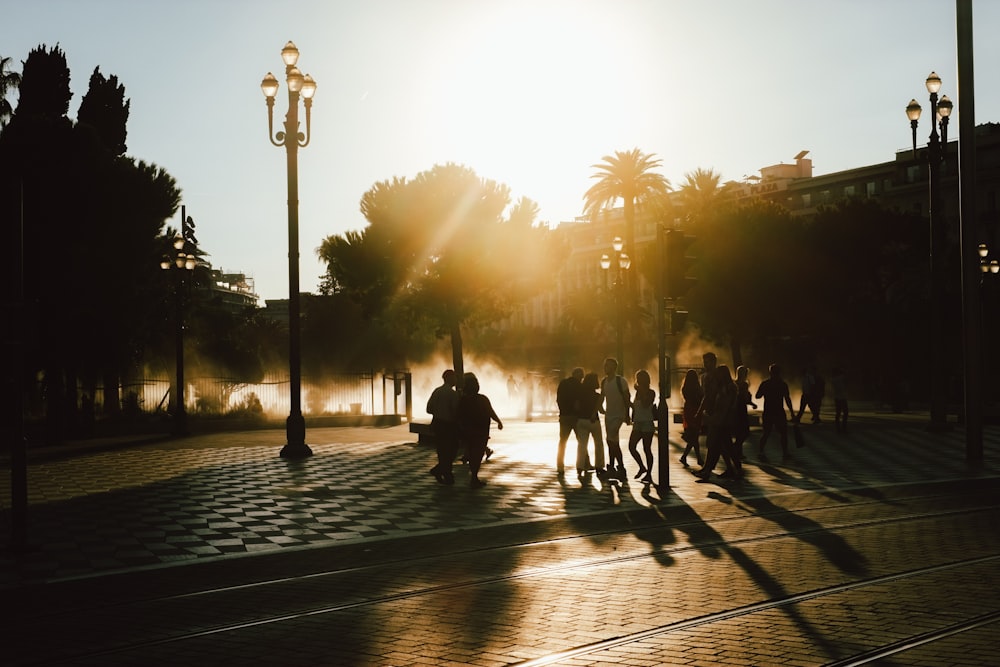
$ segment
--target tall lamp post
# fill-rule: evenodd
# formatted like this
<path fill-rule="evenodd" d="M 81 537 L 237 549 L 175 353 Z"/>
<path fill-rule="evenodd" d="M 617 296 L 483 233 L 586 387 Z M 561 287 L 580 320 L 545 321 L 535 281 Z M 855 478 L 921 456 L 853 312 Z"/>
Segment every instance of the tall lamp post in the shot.
<path fill-rule="evenodd" d="M 629 256 L 623 252 L 624 244 L 622 238 L 617 236 L 613 238 L 612 247 L 614 254 L 614 260 L 607 254 L 603 254 L 600 260 L 600 267 L 605 271 L 610 271 L 613 263 L 616 270 L 613 285 L 615 292 L 615 298 L 617 306 L 616 327 L 617 357 L 619 368 L 624 375 L 625 369 L 623 355 L 623 332 L 622 328 L 624 295 L 621 293 L 624 286 L 623 271 L 630 269 L 631 261 Z"/>
<path fill-rule="evenodd" d="M 946 225 L 941 211 L 942 207 L 940 169 L 947 149 L 947 128 L 953 104 L 947 96 L 938 97 L 942 79 L 933 71 L 924 82 L 929 95 L 932 124 L 928 145 L 930 254 L 931 301 L 930 321 L 931 325 L 931 391 L 930 430 L 944 430 L 947 425 L 947 392 L 948 388 L 945 346 L 944 308 L 946 297 L 944 265 L 947 241 Z M 916 131 L 922 108 L 913 98 L 906 108 L 906 113 L 911 125 L 914 155 L 916 155 Z"/>
<path fill-rule="evenodd" d="M 983 275 L 990 274 L 996 274 L 1000 273 L 1000 261 L 994 258 L 993 260 L 988 259 L 990 252 L 988 245 L 982 242 L 978 247 L 978 252 L 980 259 L 980 270 Z"/>
<path fill-rule="evenodd" d="M 176 383 L 173 428 L 174 435 L 183 436 L 188 435 L 186 416 L 184 367 L 183 316 L 183 287 L 186 274 L 194 270 L 197 264 L 195 255 L 187 252 L 187 244 L 196 245 L 196 240 L 193 234 L 194 223 L 186 214 L 186 209 L 182 205 L 182 230 L 175 235 L 173 242 L 174 257 L 164 256 L 160 263 L 161 269 L 171 271 L 174 275 L 175 325 L 175 353 Z"/>
<path fill-rule="evenodd" d="M 262 81 L 261 87 L 266 99 L 270 140 L 273 145 L 285 148 L 287 160 L 288 220 L 289 327 L 290 410 L 286 423 L 287 444 L 282 448 L 280 455 L 287 458 L 304 458 L 312 455 L 312 451 L 305 442 L 305 423 L 301 408 L 301 353 L 300 318 L 297 152 L 309 144 L 312 99 L 318 86 L 310 75 L 303 75 L 297 66 L 299 51 L 290 40 L 280 52 L 285 65 L 288 94 L 288 107 L 282 131 L 273 132 L 273 109 L 280 82 L 269 72 Z M 306 130 L 304 134 L 299 131 L 299 97 L 304 103 Z"/>

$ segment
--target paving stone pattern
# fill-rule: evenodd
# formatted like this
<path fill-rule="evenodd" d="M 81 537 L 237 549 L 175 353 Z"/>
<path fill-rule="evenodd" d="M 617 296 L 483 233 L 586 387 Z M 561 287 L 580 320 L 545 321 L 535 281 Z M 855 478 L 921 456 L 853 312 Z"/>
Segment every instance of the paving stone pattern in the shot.
<path fill-rule="evenodd" d="M 284 433 L 269 431 L 211 435 L 97 452 L 81 452 L 63 459 L 32 462 L 29 469 L 29 553 L 14 556 L 6 548 L 0 559 L 0 588 L 32 580 L 55 579 L 258 552 L 448 531 L 561 516 L 621 511 L 662 502 L 658 489 L 635 482 L 602 485 L 597 479 L 556 478 L 554 461 L 555 422 L 509 423 L 507 429 L 494 433 L 495 455 L 484 466 L 485 489 L 468 489 L 465 467 L 458 465 L 455 487 L 438 486 L 427 472 L 435 457 L 432 448 L 414 443 L 405 426 L 385 429 L 328 428 L 309 431 L 314 456 L 302 461 L 286 461 L 277 456 Z M 996 475 L 1000 429 L 986 428 L 986 466 L 971 471 L 965 463 L 962 433 L 928 434 L 922 417 L 860 416 L 848 436 L 836 433 L 831 424 L 803 425 L 808 447 L 794 451 L 792 459 L 782 462 L 777 440 L 770 442 L 768 461 L 756 461 L 756 432 L 747 446 L 747 479 L 738 485 L 740 498 L 805 491 L 829 492 L 879 483 L 904 483 Z M 681 447 L 676 432 L 672 441 L 670 492 L 691 503 L 730 495 L 726 484 L 701 484 L 676 461 Z M 9 472 L 5 471 L 0 487 L 4 536 L 9 535 Z M 628 459 L 630 479 L 636 465 Z"/>

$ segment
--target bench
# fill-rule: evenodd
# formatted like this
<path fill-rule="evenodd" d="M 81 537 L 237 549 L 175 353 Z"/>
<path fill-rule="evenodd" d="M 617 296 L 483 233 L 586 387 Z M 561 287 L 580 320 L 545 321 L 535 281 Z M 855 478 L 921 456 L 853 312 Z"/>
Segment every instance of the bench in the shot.
<path fill-rule="evenodd" d="M 433 445 L 435 441 L 433 431 L 430 424 L 414 422 L 409 422 L 409 431 L 418 435 L 418 444 L 424 444 Z"/>

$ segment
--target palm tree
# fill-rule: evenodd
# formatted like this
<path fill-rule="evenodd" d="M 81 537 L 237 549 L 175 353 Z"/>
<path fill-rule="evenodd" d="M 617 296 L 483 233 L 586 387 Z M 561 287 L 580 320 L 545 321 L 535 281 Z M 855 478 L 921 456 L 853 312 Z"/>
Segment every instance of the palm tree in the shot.
<path fill-rule="evenodd" d="M 0 57 L 0 129 L 6 126 L 8 121 L 13 113 L 13 107 L 6 98 L 9 92 L 20 86 L 21 80 L 21 74 L 9 69 L 13 59 L 9 57 Z"/>
<path fill-rule="evenodd" d="M 699 168 L 685 174 L 685 181 L 680 190 L 680 200 L 686 217 L 691 220 L 700 221 L 713 212 L 729 193 L 729 185 L 720 185 L 721 175 L 711 169 Z"/>
<path fill-rule="evenodd" d="M 625 227 L 624 252 L 635 258 L 634 235 L 635 209 L 654 199 L 665 196 L 671 189 L 670 183 L 663 175 L 651 171 L 661 166 L 661 161 L 652 154 L 644 154 L 637 148 L 630 151 L 616 151 L 614 155 L 607 155 L 602 158 L 603 162 L 591 166 L 598 171 L 591 178 L 599 179 L 587 191 L 584 196 L 585 203 L 584 212 L 594 219 L 605 209 L 612 207 L 619 199 L 623 200 Z"/>

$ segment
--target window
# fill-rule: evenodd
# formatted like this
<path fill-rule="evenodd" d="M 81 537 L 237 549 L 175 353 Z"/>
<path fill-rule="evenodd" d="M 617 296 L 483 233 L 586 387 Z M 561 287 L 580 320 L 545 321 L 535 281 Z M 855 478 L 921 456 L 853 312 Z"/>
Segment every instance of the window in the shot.
<path fill-rule="evenodd" d="M 906 177 L 906 183 L 915 183 L 920 177 L 920 165 L 913 165 L 908 167 L 907 166 Z"/>
<path fill-rule="evenodd" d="M 843 196 L 846 198 L 850 198 L 855 196 L 856 189 L 854 185 L 849 185 L 844 187 L 843 192 Z"/>
<path fill-rule="evenodd" d="M 807 208 L 811 206 L 811 193 L 806 193 L 802 195 L 802 203 L 803 207 L 807 207 Z"/>
<path fill-rule="evenodd" d="M 866 196 L 870 198 L 875 196 L 876 192 L 876 183 L 873 181 L 866 183 Z"/>

